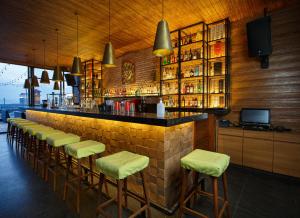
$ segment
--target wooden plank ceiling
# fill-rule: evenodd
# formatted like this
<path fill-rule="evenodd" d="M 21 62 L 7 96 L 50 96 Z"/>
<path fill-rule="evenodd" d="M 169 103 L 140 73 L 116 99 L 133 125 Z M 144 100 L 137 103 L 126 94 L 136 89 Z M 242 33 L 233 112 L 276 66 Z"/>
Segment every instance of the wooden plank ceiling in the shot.
<path fill-rule="evenodd" d="M 41 66 L 43 65 L 43 39 L 46 39 L 46 65 L 50 67 L 56 65 L 56 34 L 55 29 L 59 28 L 59 64 L 66 66 L 71 65 L 72 58 L 76 53 L 76 19 L 75 12 L 79 12 L 79 54 L 83 60 L 94 58 L 101 59 L 104 45 L 108 38 L 108 0 L 27 0 L 8 0 L 0 2 L 0 61 L 19 64 Z M 132 51 L 152 46 L 157 24 L 161 17 L 161 0 L 111 0 L 111 37 L 117 56 Z M 277 10 L 291 3 L 287 0 L 165 0 L 165 18 L 169 23 L 170 31 L 200 21 L 211 22 L 228 17 L 233 21 L 262 14 L 263 8 L 267 7 L 270 10 Z M 32 49 L 36 49 L 34 58 Z"/>

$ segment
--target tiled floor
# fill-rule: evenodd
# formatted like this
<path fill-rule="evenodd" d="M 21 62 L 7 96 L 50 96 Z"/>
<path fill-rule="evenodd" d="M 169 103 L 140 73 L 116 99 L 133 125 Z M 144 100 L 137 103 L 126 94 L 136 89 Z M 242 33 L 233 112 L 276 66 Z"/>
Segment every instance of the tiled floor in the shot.
<path fill-rule="evenodd" d="M 0 134 L 3 133 L 5 133 L 7 130 L 7 123 L 4 123 L 0 121 Z"/>
<path fill-rule="evenodd" d="M 6 135 L 0 135 L 0 217 L 6 218 L 15 217 L 26 217 L 30 218 L 51 217 L 55 218 L 74 217 L 78 217 L 74 211 L 74 196 L 70 193 L 67 203 L 62 200 L 62 196 L 63 178 L 60 177 L 59 188 L 56 193 L 53 192 L 50 185 L 44 182 L 32 169 L 29 164 L 19 157 L 10 145 L 6 144 Z M 231 166 L 228 170 L 228 179 L 232 218 L 239 218 L 300 218 L 300 180 L 283 176 L 279 176 L 254 170 Z M 95 212 L 98 203 L 102 201 L 96 191 L 83 192 L 81 208 L 81 217 L 96 217 Z M 206 213 L 211 211 L 210 201 L 202 198 L 197 203 L 197 207 Z M 153 208 L 153 217 L 167 217 Z M 117 207 L 113 206 L 109 208 L 110 213 L 115 215 Z M 134 202 L 128 202 L 135 207 Z M 125 215 L 130 214 L 126 210 Z M 177 217 L 175 213 L 172 217 Z"/>

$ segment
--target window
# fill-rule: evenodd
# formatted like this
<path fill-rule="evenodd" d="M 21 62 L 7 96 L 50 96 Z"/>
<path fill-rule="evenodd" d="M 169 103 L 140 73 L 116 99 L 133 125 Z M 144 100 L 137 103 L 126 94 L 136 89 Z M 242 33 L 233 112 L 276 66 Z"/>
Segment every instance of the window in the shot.
<path fill-rule="evenodd" d="M 12 64 L 0 63 L 0 108 L 12 106 L 11 107 L 15 106 L 26 105 L 27 105 L 28 101 L 27 96 L 27 90 L 23 88 L 24 82 L 28 75 L 28 67 L 26 66 L 16 65 Z"/>

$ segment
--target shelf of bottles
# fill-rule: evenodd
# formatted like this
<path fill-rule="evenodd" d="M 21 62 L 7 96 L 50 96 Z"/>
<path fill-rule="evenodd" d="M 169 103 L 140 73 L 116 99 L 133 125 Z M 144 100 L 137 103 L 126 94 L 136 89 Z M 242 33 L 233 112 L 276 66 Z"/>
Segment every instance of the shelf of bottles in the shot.
<path fill-rule="evenodd" d="M 171 33 L 172 43 L 174 51 L 171 55 L 162 58 L 161 69 L 162 70 L 161 77 L 161 84 L 163 101 L 167 108 L 196 108 L 200 109 L 203 108 L 204 102 L 204 74 L 206 67 L 206 41 L 205 36 L 206 26 L 203 22 L 195 25 L 178 30 Z"/>
<path fill-rule="evenodd" d="M 228 108 L 229 102 L 229 82 L 228 65 L 229 57 L 228 45 L 229 35 L 228 31 L 229 27 L 229 22 L 226 18 L 226 20 L 219 21 L 212 24 L 208 24 L 208 69 L 206 77 L 206 82 L 208 91 L 207 96 L 207 108 Z"/>
<path fill-rule="evenodd" d="M 228 28 L 229 22 L 227 19 L 211 24 L 199 23 L 171 32 L 171 36 L 173 48 L 173 52 L 171 55 L 161 58 L 161 94 L 164 103 L 167 108 L 174 108 L 187 110 L 194 109 L 199 110 L 209 108 L 224 108 L 228 107 L 229 94 L 228 67 Z"/>
<path fill-rule="evenodd" d="M 101 62 L 97 60 L 93 59 L 83 62 L 84 74 L 85 75 L 80 78 L 81 84 L 80 82 L 80 87 L 81 99 L 95 99 L 97 103 L 101 103 L 102 101 L 102 69 Z"/>
<path fill-rule="evenodd" d="M 123 98 L 138 97 L 142 96 L 147 97 L 152 97 L 159 96 L 159 84 L 155 82 L 151 81 L 147 82 L 144 81 L 143 83 L 136 83 L 132 84 L 122 85 L 122 87 L 114 87 L 103 89 L 103 96 L 107 98 L 118 98 L 122 97 Z"/>

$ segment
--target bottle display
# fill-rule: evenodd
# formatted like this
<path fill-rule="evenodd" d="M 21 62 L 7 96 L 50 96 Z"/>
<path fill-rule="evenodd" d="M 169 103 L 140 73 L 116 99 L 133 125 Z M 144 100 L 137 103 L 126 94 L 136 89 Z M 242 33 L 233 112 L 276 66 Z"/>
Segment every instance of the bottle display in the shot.
<path fill-rule="evenodd" d="M 174 50 L 171 55 L 161 58 L 161 93 L 163 97 L 162 101 L 167 108 L 172 107 L 184 108 L 188 110 L 190 108 L 223 108 L 228 106 L 229 98 L 227 77 L 229 68 L 228 63 L 228 54 L 227 49 L 229 37 L 228 30 L 230 20 L 226 19 L 210 24 L 200 23 L 193 25 L 171 32 L 172 43 Z"/>

